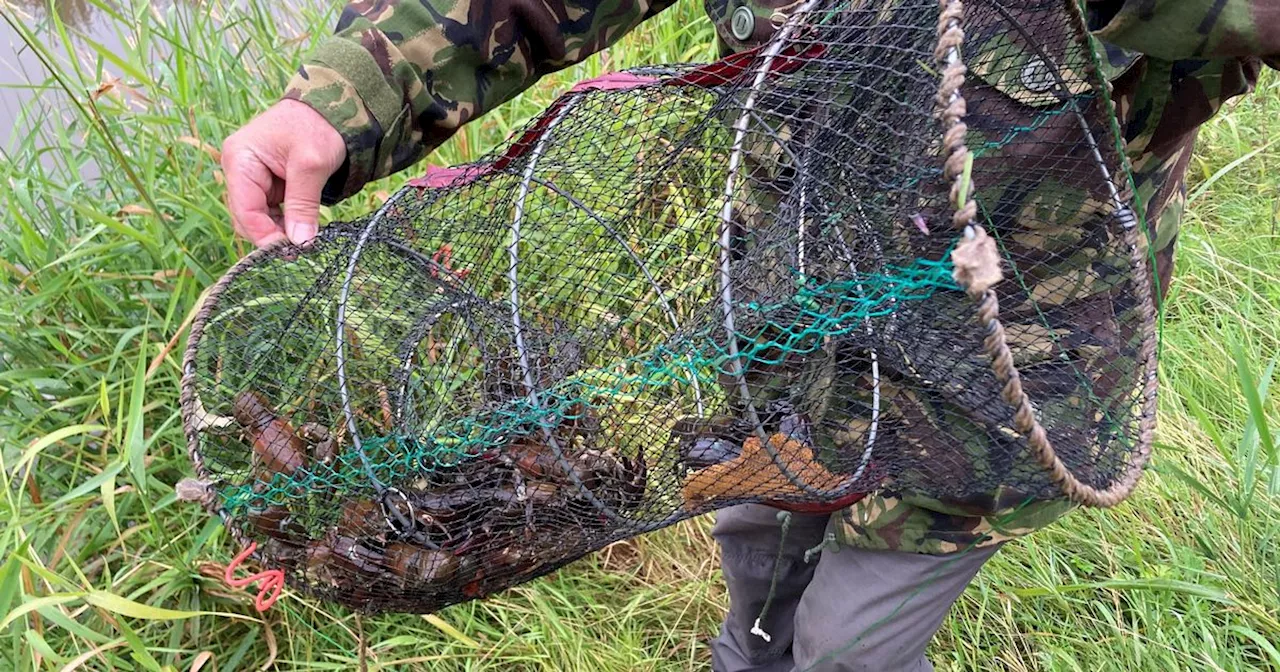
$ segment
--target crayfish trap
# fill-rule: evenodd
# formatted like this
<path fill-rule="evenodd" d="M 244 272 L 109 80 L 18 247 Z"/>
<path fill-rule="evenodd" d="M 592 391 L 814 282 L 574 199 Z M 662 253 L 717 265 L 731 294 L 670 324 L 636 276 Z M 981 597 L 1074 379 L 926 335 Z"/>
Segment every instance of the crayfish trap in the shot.
<path fill-rule="evenodd" d="M 1112 505 L 1131 491 L 1149 451 L 1155 393 L 1153 310 L 1143 224 L 1131 207 L 1132 192 L 1106 85 L 1078 8 L 1068 2 L 807 1 L 797 7 L 766 46 L 707 65 L 644 68 L 583 82 L 557 100 L 505 147 L 475 165 L 428 171 L 363 220 L 329 226 L 304 250 L 282 244 L 250 254 L 216 284 L 194 325 L 184 364 L 183 412 L 191 455 L 209 490 L 208 504 L 242 541 L 258 541 L 258 558 L 313 594 L 361 609 L 427 612 L 523 583 L 612 543 L 720 508 L 749 501 L 806 511 L 835 511 L 867 493 L 918 494 L 966 511 L 985 512 L 1063 496 L 1090 505 Z"/>

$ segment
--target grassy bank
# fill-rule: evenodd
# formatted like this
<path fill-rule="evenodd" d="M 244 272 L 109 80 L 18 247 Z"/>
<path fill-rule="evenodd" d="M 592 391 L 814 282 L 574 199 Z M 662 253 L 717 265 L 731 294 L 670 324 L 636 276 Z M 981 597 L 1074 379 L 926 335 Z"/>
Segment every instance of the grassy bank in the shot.
<path fill-rule="evenodd" d="M 396 616 L 364 619 L 291 595 L 260 619 L 247 596 L 212 578 L 236 550 L 216 523 L 173 498 L 172 485 L 189 473 L 176 402 L 183 327 L 201 291 L 248 249 L 229 232 L 215 148 L 228 133 L 271 102 L 304 51 L 334 18 L 304 11 L 286 22 L 274 21 L 259 2 L 157 11 L 142 3 L 118 10 L 95 0 L 128 45 L 111 51 L 90 42 L 32 36 L 32 48 L 51 65 L 44 96 L 27 107 L 32 132 L 18 134 L 0 164 L 0 464 L 5 486 L 0 511 L 0 669 L 259 669 L 353 669 L 362 638 L 371 669 L 627 671 L 705 668 L 705 639 L 713 634 L 726 606 L 706 521 L 695 521 L 618 546 L 557 574 L 484 602 L 459 606 L 432 617 Z M 1165 331 L 1158 457 L 1137 495 L 1113 511 L 1085 511 L 1000 553 L 964 596 L 930 651 L 940 670 L 1280 670 L 1280 479 L 1263 418 L 1280 414 L 1275 402 L 1256 394 L 1280 348 L 1279 144 L 1280 78 L 1271 76 L 1259 92 L 1207 127 L 1192 172 L 1192 213 L 1185 227 Z M 445 165 L 475 159 L 579 78 L 631 65 L 709 59 L 712 35 L 699 3 L 686 0 L 603 56 L 553 78 L 467 129 L 430 159 Z M 390 178 L 325 215 L 338 220 L 367 212 L 404 178 Z M 4 15 L 30 31 L 36 24 L 5 8 Z"/>

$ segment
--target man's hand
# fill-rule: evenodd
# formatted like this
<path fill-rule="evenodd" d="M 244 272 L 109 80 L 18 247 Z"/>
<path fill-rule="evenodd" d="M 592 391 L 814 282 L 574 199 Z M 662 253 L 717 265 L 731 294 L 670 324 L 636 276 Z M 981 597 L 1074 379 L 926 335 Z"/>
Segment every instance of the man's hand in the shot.
<path fill-rule="evenodd" d="M 236 232 L 258 246 L 265 246 L 286 237 L 297 245 L 310 241 L 316 235 L 321 192 L 328 178 L 341 167 L 346 155 L 344 139 L 325 118 L 306 104 L 284 99 L 228 137 L 223 144 L 221 161 L 227 181 L 228 204 Z"/>

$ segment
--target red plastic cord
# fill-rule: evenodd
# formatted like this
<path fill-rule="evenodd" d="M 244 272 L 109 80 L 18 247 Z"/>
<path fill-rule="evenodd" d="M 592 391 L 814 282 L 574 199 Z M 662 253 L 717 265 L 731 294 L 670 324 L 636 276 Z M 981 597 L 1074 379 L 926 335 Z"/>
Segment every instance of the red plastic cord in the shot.
<path fill-rule="evenodd" d="M 262 582 L 254 602 L 254 606 L 259 613 L 265 612 L 278 600 L 284 586 L 285 577 L 283 571 L 278 569 L 262 571 L 239 580 L 233 576 L 234 571 L 256 550 L 256 542 L 251 542 L 248 546 L 227 565 L 224 574 L 224 581 L 230 586 L 237 589 L 242 588 L 261 580 Z"/>

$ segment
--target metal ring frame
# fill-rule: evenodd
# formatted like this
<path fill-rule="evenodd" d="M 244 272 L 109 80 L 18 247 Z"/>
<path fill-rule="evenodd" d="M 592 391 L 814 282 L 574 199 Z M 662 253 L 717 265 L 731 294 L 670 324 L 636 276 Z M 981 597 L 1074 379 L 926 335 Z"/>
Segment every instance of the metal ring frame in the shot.
<path fill-rule="evenodd" d="M 763 437 L 763 428 L 742 368 L 736 341 L 730 260 L 730 236 L 735 185 L 740 170 L 748 121 L 752 115 L 758 93 L 775 59 L 780 55 L 784 42 L 795 30 L 798 18 L 810 12 L 819 0 L 807 0 L 787 21 L 765 51 L 744 105 L 743 112 L 734 125 L 735 136 L 729 161 L 719 235 L 720 300 L 728 343 L 730 373 L 736 380 L 748 419 Z M 361 443 L 350 398 L 346 365 L 345 336 L 347 308 L 356 266 L 376 227 L 410 189 L 403 189 L 382 205 L 362 231 L 349 258 L 338 304 L 335 334 L 335 350 L 339 391 L 347 427 L 365 469 L 380 495 L 394 492 L 408 500 L 400 490 L 388 487 L 376 478 Z M 530 183 L 536 183 L 557 191 L 555 187 L 534 177 L 533 171 L 545 142 L 555 127 L 576 103 L 576 98 L 563 108 L 545 131 L 527 164 L 512 226 L 512 244 L 508 249 L 510 260 L 508 278 L 511 285 L 511 314 L 526 390 L 535 405 L 538 400 L 520 326 L 517 282 L 515 274 L 518 257 L 519 228 Z M 1070 103 L 1096 165 L 1108 188 L 1111 202 L 1124 230 L 1131 230 L 1137 225 L 1132 211 L 1123 199 L 1083 113 L 1062 91 L 1068 90 L 1056 62 L 1031 40 L 1027 40 L 1049 67 L 1064 103 Z M 199 401 L 194 389 L 195 363 L 195 344 L 208 314 L 198 315 L 184 366 L 184 410 L 191 415 Z M 880 407 L 878 359 L 872 351 L 873 401 L 872 422 L 861 464 L 849 482 L 859 480 L 870 459 Z M 569 468 L 577 487 L 586 494 L 593 505 L 612 520 L 631 528 L 655 529 L 670 523 L 669 519 L 642 525 L 620 516 L 591 493 Z M 840 490 L 828 491 L 810 487 L 789 470 L 767 440 L 761 442 L 773 462 L 790 481 L 810 494 L 823 497 L 839 494 Z M 270 251 L 261 250 L 245 259 L 223 278 L 221 285 L 206 299 L 212 304 L 230 280 L 265 254 L 276 251 L 278 245 Z M 204 471 L 197 430 L 188 427 L 188 447 L 198 471 Z M 220 517 L 239 541 L 244 535 L 233 525 L 226 510 L 211 503 L 211 511 Z M 563 466 L 568 461 L 545 425 L 542 430 Z M 1026 37 L 1025 30 L 998 1 L 992 5 Z M 945 63 L 951 65 L 961 62 L 958 48 L 946 51 Z M 676 328 L 675 317 L 655 281 L 645 268 L 646 278 L 656 287 Z M 801 265 L 805 254 L 803 229 L 800 236 Z M 801 228 L 805 224 L 803 206 L 808 195 L 802 192 Z M 972 224 L 965 227 L 965 237 L 972 237 L 975 232 Z M 383 514 L 389 514 L 388 505 L 382 496 Z M 598 220 L 598 216 L 580 204 L 576 204 Z M 957 88 L 949 103 L 961 96 Z M 460 307 L 455 301 L 446 311 Z M 401 370 L 407 367 L 407 359 L 402 359 Z"/>

